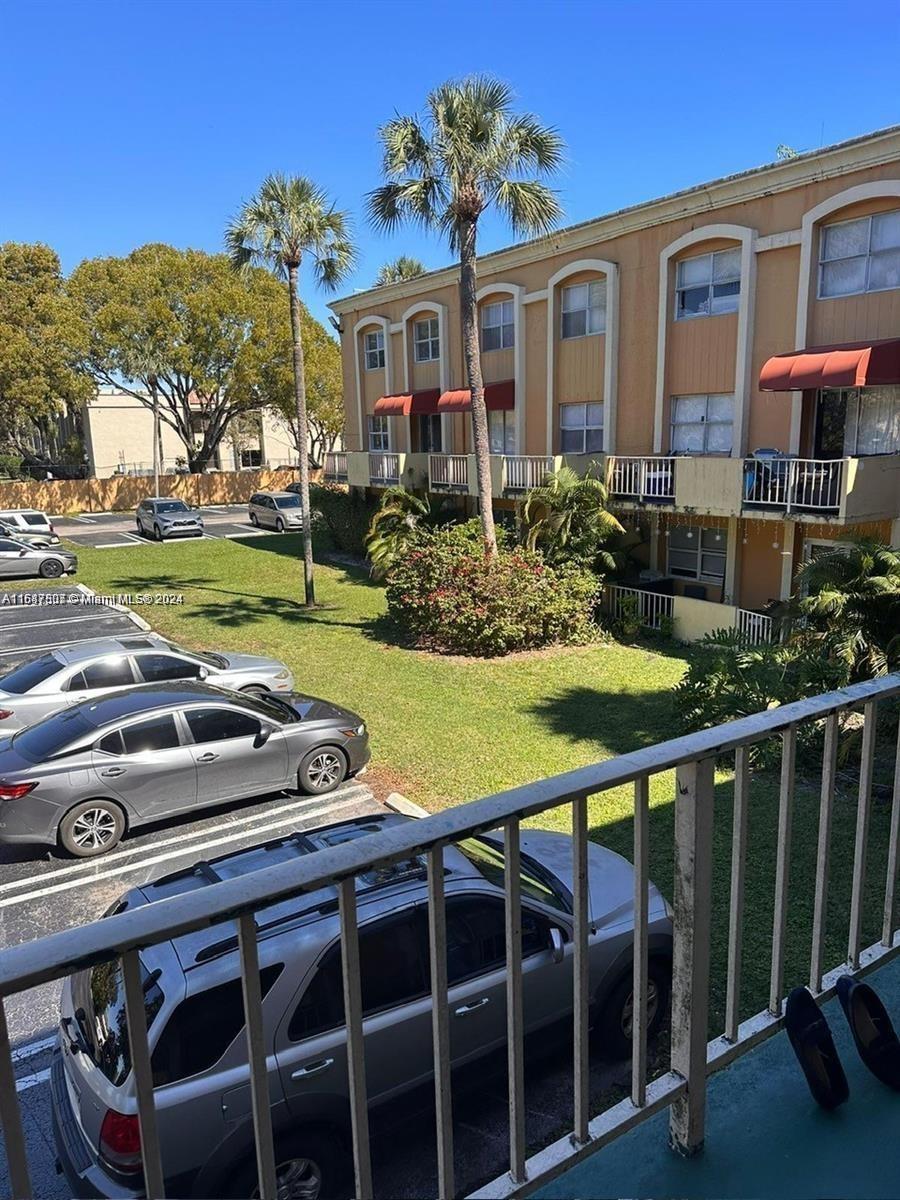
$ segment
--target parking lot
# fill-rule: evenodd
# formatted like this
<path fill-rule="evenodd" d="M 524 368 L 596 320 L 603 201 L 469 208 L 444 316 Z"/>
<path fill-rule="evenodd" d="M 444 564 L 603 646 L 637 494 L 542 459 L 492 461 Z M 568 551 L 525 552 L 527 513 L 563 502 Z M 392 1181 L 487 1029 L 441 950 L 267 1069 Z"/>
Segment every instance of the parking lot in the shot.
<path fill-rule="evenodd" d="M 54 527 L 59 536 L 76 545 L 101 549 L 151 544 L 165 546 L 172 542 L 157 543 L 137 533 L 134 517 L 131 513 L 114 512 L 85 514 L 77 517 L 51 515 Z M 256 537 L 268 532 L 256 529 L 248 520 L 246 504 L 231 504 L 204 507 L 198 510 L 204 521 L 205 530 L 204 537 L 210 539 Z"/>

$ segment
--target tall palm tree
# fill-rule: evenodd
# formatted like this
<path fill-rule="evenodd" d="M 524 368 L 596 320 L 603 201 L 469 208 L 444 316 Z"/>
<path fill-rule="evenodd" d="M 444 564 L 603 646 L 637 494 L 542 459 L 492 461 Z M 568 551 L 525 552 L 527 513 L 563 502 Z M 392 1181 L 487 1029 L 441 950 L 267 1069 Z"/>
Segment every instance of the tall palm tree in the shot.
<path fill-rule="evenodd" d="M 305 379 L 298 288 L 301 265 L 305 258 L 311 263 L 315 279 L 322 288 L 333 291 L 348 274 L 355 263 L 355 250 L 351 240 L 347 215 L 333 207 L 324 191 L 306 177 L 271 174 L 264 179 L 259 190 L 242 208 L 226 229 L 226 246 L 236 270 L 246 270 L 255 265 L 266 267 L 287 282 L 293 346 L 293 360 L 303 527 L 305 602 L 308 607 L 315 605 L 311 515 L 309 491 L 308 431 Z"/>
<path fill-rule="evenodd" d="M 552 563 L 573 562 L 583 566 L 601 565 L 606 570 L 616 569 L 618 558 L 604 545 L 610 538 L 624 533 L 623 527 L 614 515 L 607 510 L 608 490 L 601 480 L 590 475 L 580 476 L 570 467 L 564 466 L 558 470 L 547 474 L 542 485 L 529 491 L 522 502 L 519 517 L 522 540 L 529 549 L 541 551 L 547 561 Z"/>
<path fill-rule="evenodd" d="M 401 255 L 396 259 L 383 264 L 376 277 L 374 287 L 382 286 L 414 279 L 426 273 L 426 267 L 420 260 L 406 255 Z"/>
<path fill-rule="evenodd" d="M 488 427 L 477 323 L 476 276 L 477 231 L 480 217 L 491 205 L 506 217 L 516 235 L 527 236 L 548 232 L 558 221 L 562 211 L 554 193 L 542 181 L 523 175 L 552 173 L 562 162 L 563 144 L 559 134 L 530 115 L 514 115 L 511 111 L 513 96 L 507 84 L 487 76 L 473 76 L 458 82 L 448 82 L 429 94 L 424 121 L 417 116 L 398 116 L 380 128 L 385 183 L 367 197 L 370 216 L 377 229 L 392 230 L 407 219 L 447 235 L 452 251 L 459 254 L 462 332 L 467 384 L 471 392 L 472 423 L 484 548 L 488 558 L 496 554 L 496 537 L 493 520 Z"/>

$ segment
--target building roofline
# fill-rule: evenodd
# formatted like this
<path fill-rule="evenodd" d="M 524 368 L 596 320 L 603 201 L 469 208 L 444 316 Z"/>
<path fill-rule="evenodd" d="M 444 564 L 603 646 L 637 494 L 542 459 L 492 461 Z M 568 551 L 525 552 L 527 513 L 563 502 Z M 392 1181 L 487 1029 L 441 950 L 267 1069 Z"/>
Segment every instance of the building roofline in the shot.
<path fill-rule="evenodd" d="M 768 163 L 626 207 L 554 231 L 548 235 L 512 244 L 478 257 L 479 269 L 492 273 L 521 265 L 544 256 L 574 250 L 633 231 L 730 204 L 744 202 L 769 194 L 900 158 L 900 125 L 893 125 L 780 161 Z M 377 300 L 390 301 L 410 297 L 457 281 L 458 267 L 457 261 L 407 281 L 370 288 L 333 300 L 327 307 L 339 314 L 372 306 Z M 893 140 L 896 144 L 886 153 L 882 143 Z M 866 149 L 880 147 L 875 153 L 865 153 Z M 834 157 L 836 162 L 821 162 Z"/>

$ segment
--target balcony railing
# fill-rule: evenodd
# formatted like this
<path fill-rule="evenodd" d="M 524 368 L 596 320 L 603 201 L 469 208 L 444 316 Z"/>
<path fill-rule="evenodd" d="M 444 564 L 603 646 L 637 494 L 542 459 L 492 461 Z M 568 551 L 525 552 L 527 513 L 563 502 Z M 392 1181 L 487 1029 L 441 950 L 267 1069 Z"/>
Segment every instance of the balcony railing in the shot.
<path fill-rule="evenodd" d="M 765 459 L 751 458 L 744 461 L 744 477 L 743 500 L 745 506 L 780 509 L 786 512 L 799 511 L 836 513 L 840 510 L 842 490 L 844 463 L 842 459 Z"/>
<path fill-rule="evenodd" d="M 770 616 L 750 610 L 738 608 L 737 613 L 735 627 L 744 642 L 751 646 L 755 646 L 772 643 L 774 634 L 774 622 Z"/>
<path fill-rule="evenodd" d="M 430 454 L 428 459 L 429 485 L 430 490 L 468 492 L 468 459 L 466 455 Z"/>
<path fill-rule="evenodd" d="M 554 459 L 550 457 L 512 456 L 503 456 L 504 485 L 506 491 L 526 491 L 542 485 L 547 474 L 554 470 Z"/>
<path fill-rule="evenodd" d="M 369 452 L 369 474 L 371 486 L 387 486 L 399 484 L 400 476 L 400 455 L 396 453 L 383 453 Z"/>
<path fill-rule="evenodd" d="M 881 941 L 862 948 L 863 901 L 872 896 L 876 880 L 866 878 L 878 703 L 900 695 L 900 674 L 774 709 L 518 788 L 298 858 L 0 951 L 0 1112 L 13 1197 L 33 1196 L 4 1004 L 7 998 L 99 963 L 121 960 L 146 1195 L 152 1200 L 165 1196 L 164 1146 L 159 1141 L 139 951 L 214 924 L 237 925 L 253 1129 L 261 1200 L 277 1200 L 268 1067 L 272 1031 L 264 1024 L 255 915 L 271 905 L 326 887 L 335 889 L 340 919 L 355 1197 L 372 1197 L 364 1022 L 359 973 L 357 878 L 420 855 L 427 878 L 431 994 L 439 999 L 433 1007 L 431 1044 L 436 1102 L 437 1196 L 455 1195 L 444 861 L 444 847 L 486 830 L 503 829 L 505 852 L 506 1031 L 509 1087 L 509 1155 L 495 1179 L 474 1195 L 502 1198 L 536 1186 L 665 1108 L 670 1110 L 670 1137 L 676 1149 L 692 1153 L 704 1140 L 707 1077 L 782 1028 L 797 735 L 800 727 L 824 722 L 824 747 L 809 987 L 820 1002 L 833 994 L 839 973 L 867 971 L 900 952 L 894 909 L 899 839 L 891 837 L 883 889 Z M 573 897 L 570 940 L 564 952 L 572 966 L 571 1018 L 574 1037 L 572 1132 L 526 1159 L 520 856 L 520 823 L 562 805 L 571 809 Z M 588 882 L 588 798 L 628 784 L 634 788 L 633 859 L 634 863 L 633 1048 L 630 1097 L 592 1118 L 589 1111 L 590 921 Z M 739 1022 L 748 830 L 752 815 L 749 747 L 765 738 L 780 738 L 782 754 L 768 1009 Z M 647 1030 L 649 891 L 649 797 L 653 777 L 674 769 L 674 933 L 670 1056 L 665 1074 L 647 1080 Z M 840 714 L 862 706 L 863 726 L 846 963 L 825 975 L 824 946 Z M 708 1044 L 716 763 L 735 755 L 725 1032 Z M 899 785 L 893 795 L 892 830 L 900 827 Z"/>
<path fill-rule="evenodd" d="M 673 503 L 675 498 L 675 481 L 676 459 L 672 457 L 628 457 L 614 456 L 609 459 L 608 473 L 610 494 L 613 498 L 643 503 L 662 504 Z"/>
<path fill-rule="evenodd" d="M 605 589 L 605 603 L 608 615 L 614 619 L 620 619 L 634 612 L 643 627 L 660 631 L 664 617 L 670 621 L 673 617 L 675 599 L 673 595 L 619 585 L 608 585 Z"/>
<path fill-rule="evenodd" d="M 348 475 L 348 461 L 346 452 L 327 452 L 325 460 L 325 477 L 327 481 L 342 482 L 346 482 Z"/>

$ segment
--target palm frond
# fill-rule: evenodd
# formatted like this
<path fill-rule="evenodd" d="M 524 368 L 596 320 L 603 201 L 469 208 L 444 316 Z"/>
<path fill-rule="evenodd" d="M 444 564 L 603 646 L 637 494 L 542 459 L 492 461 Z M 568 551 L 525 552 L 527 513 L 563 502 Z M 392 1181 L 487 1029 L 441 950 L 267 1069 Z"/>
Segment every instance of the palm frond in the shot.
<path fill-rule="evenodd" d="M 504 215 L 515 233 L 524 236 L 538 235 L 550 232 L 558 223 L 562 214 L 562 209 L 555 193 L 542 182 L 534 180 L 519 180 L 505 179 L 498 184 L 493 197 L 498 208 Z"/>

